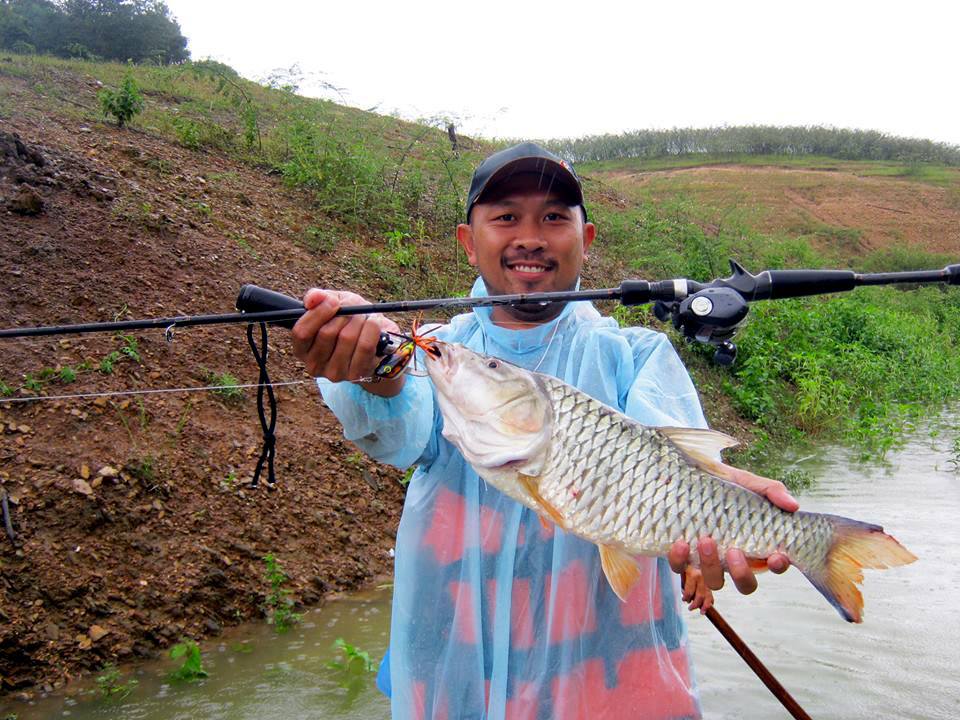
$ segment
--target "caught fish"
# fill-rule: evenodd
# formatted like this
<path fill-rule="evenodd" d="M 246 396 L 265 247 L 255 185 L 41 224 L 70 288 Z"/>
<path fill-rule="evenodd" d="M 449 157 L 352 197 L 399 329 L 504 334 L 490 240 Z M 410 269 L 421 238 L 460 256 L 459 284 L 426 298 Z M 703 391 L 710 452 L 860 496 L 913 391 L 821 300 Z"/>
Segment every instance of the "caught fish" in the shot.
<path fill-rule="evenodd" d="M 857 586 L 863 582 L 862 568 L 886 568 L 910 563 L 917 558 L 876 525 L 829 514 L 783 511 L 763 497 L 730 481 L 735 469 L 715 459 L 722 449 L 738 444 L 733 438 L 712 430 L 645 426 L 556 378 L 529 371 L 457 344 L 436 343 L 427 364 L 444 421 L 443 436 L 453 443 L 483 479 L 563 529 L 598 545 L 603 570 L 615 593 L 624 600 L 639 575 L 634 555 L 665 556 L 674 542 L 681 539 L 690 544 L 692 564 L 697 565 L 696 538 L 710 535 L 716 542 L 722 558 L 728 548 L 741 548 L 753 567 L 766 567 L 765 559 L 775 552 L 784 553 L 848 622 L 862 622 L 863 598 Z"/>

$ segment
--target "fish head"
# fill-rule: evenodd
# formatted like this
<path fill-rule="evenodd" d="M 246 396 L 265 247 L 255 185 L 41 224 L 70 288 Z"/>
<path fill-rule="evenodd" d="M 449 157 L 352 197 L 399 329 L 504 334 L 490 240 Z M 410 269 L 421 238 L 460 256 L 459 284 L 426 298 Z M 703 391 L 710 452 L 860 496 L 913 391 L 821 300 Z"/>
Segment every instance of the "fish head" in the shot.
<path fill-rule="evenodd" d="M 550 437 L 553 413 L 547 392 L 535 374 L 501 359 L 475 352 L 459 344 L 442 343 L 439 348 L 439 357 L 434 356 L 425 364 L 437 391 L 437 400 L 444 420 L 443 435 L 458 448 L 470 464 L 479 471 L 509 467 L 531 474 L 538 474 Z"/>

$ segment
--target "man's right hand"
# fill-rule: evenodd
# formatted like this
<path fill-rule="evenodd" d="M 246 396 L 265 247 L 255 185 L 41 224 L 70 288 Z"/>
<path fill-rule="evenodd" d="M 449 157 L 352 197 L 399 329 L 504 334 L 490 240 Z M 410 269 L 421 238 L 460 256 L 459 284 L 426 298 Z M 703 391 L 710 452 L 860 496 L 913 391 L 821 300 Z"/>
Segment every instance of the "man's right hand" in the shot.
<path fill-rule="evenodd" d="M 323 377 L 335 382 L 353 381 L 372 376 L 380 360 L 374 353 L 382 331 L 400 332 L 399 327 L 393 322 L 380 314 L 335 316 L 340 306 L 368 304 L 367 300 L 354 293 L 313 288 L 307 291 L 303 301 L 307 312 L 297 321 L 292 330 L 294 355 L 305 364 L 307 371 L 316 377 Z M 365 382 L 360 385 L 371 393 L 388 397 L 398 394 L 403 387 L 404 375 L 376 383 Z"/>

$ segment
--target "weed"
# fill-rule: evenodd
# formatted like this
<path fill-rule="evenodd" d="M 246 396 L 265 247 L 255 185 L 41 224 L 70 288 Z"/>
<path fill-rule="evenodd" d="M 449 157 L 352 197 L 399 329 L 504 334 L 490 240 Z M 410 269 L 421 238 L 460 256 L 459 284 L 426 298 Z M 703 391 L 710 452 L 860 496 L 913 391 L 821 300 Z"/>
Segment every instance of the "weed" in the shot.
<path fill-rule="evenodd" d="M 311 250 L 317 253 L 324 254 L 328 253 L 334 250 L 336 246 L 336 237 L 330 232 L 318 226 L 311 226 L 306 229 L 304 233 L 304 244 Z"/>
<path fill-rule="evenodd" d="M 123 334 L 117 334 L 115 337 L 121 341 L 122 345 L 120 349 L 112 351 L 106 356 L 101 361 L 98 368 L 101 373 L 109 375 L 113 373 L 117 363 L 125 358 L 133 361 L 137 363 L 141 363 L 141 357 L 139 353 L 138 342 L 134 336 Z"/>
<path fill-rule="evenodd" d="M 290 590 L 284 587 L 289 578 L 281 567 L 273 554 L 268 554 L 263 558 L 266 568 L 265 578 L 271 587 L 264 601 L 264 607 L 268 615 L 268 623 L 273 625 L 275 630 L 279 633 L 285 632 L 302 620 L 302 614 L 293 612 L 294 602 L 290 595 Z"/>
<path fill-rule="evenodd" d="M 416 264 L 417 256 L 416 247 L 410 242 L 411 238 L 410 234 L 399 230 L 393 230 L 386 233 L 387 245 L 391 252 L 394 260 L 397 264 L 404 268 L 411 267 Z"/>
<path fill-rule="evenodd" d="M 947 461 L 952 467 L 955 472 L 960 472 L 960 435 L 954 439 L 951 451 L 951 458 Z"/>
<path fill-rule="evenodd" d="M 30 374 L 26 374 L 25 377 L 24 388 L 34 393 L 39 394 L 43 391 L 44 384 L 40 379 Z"/>
<path fill-rule="evenodd" d="M 101 90 L 98 96 L 101 108 L 105 114 L 114 117 L 120 129 L 129 123 L 132 118 L 141 113 L 145 105 L 143 96 L 132 74 L 128 72 L 124 78 L 119 89 L 115 90 L 105 88 Z"/>
<path fill-rule="evenodd" d="M 70 366 L 64 366 L 59 373 L 59 380 L 63 383 L 68 384 L 74 382 L 77 378 L 77 373 L 76 369 Z"/>
<path fill-rule="evenodd" d="M 195 122 L 187 118 L 178 117 L 173 122 L 174 132 L 179 142 L 187 148 L 195 150 L 201 148 L 201 127 Z"/>
<path fill-rule="evenodd" d="M 408 486 L 418 466 L 410 466 L 405 472 L 403 476 L 400 480 L 400 484 L 404 487 Z"/>
<path fill-rule="evenodd" d="M 205 380 L 209 386 L 213 387 L 213 393 L 227 401 L 237 401 L 243 398 L 244 393 L 242 388 L 237 387 L 240 380 L 228 372 L 218 373 L 208 370 L 205 374 Z"/>
<path fill-rule="evenodd" d="M 172 438 L 178 439 L 189 419 L 189 415 L 192 409 L 192 402 L 188 400 L 174 430 Z"/>
<path fill-rule="evenodd" d="M 138 349 L 138 342 L 133 335 L 118 334 L 116 337 L 122 341 L 123 345 L 120 350 L 123 355 L 137 363 L 141 363 L 141 358 Z"/>
<path fill-rule="evenodd" d="M 11 386 L 0 380 L 0 397 L 9 397 L 15 395 L 15 389 Z"/>
<path fill-rule="evenodd" d="M 206 218 L 210 218 L 212 215 L 212 210 L 211 206 L 207 203 L 203 202 L 197 202 L 193 207 L 196 212 L 200 215 Z"/>
<path fill-rule="evenodd" d="M 203 667 L 201 651 L 194 640 L 187 638 L 172 647 L 170 654 L 172 660 L 183 658 L 181 666 L 170 673 L 170 679 L 186 682 L 193 682 L 208 677 L 208 673 Z"/>
<path fill-rule="evenodd" d="M 152 455 L 148 455 L 141 458 L 132 460 L 128 462 L 125 469 L 134 477 L 141 481 L 143 485 L 151 489 L 155 486 L 156 476 L 155 459 Z"/>
<path fill-rule="evenodd" d="M 375 671 L 375 666 L 368 653 L 347 642 L 342 638 L 337 638 L 332 647 L 341 654 L 338 658 L 327 663 L 328 668 L 348 674 L 360 674 L 371 673 Z"/>
<path fill-rule="evenodd" d="M 122 677 L 118 668 L 112 664 L 106 664 L 102 669 L 100 674 L 96 679 L 97 685 L 102 697 L 106 699 L 124 700 L 135 689 L 138 684 L 138 680 L 131 678 L 127 683 L 121 683 Z"/>
<path fill-rule="evenodd" d="M 235 471 L 231 470 L 227 475 L 225 479 L 221 481 L 221 486 L 228 491 L 232 491 L 237 480 L 237 475 Z"/>
<path fill-rule="evenodd" d="M 103 358 L 100 363 L 98 368 L 101 373 L 108 375 L 113 373 L 115 364 L 121 360 L 123 355 L 118 351 L 111 351 L 108 355 Z"/>
<path fill-rule="evenodd" d="M 364 453 L 356 451 L 346 456 L 345 461 L 349 464 L 354 467 L 359 467 L 363 463 L 364 459 Z"/>

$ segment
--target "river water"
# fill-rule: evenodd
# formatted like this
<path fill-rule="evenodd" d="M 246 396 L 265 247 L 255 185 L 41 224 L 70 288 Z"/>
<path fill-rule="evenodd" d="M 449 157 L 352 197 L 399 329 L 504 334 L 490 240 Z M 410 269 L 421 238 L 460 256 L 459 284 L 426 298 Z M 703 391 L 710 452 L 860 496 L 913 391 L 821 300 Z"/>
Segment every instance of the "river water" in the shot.
<path fill-rule="evenodd" d="M 830 449 L 804 464 L 818 483 L 800 498 L 805 510 L 827 511 L 881 524 L 921 559 L 909 566 L 886 571 L 866 571 L 864 624 L 848 625 L 795 569 L 782 576 L 761 576 L 759 593 L 745 598 L 728 588 L 717 595 L 717 608 L 813 718 L 951 720 L 960 715 L 960 608 L 952 594 L 960 589 L 960 475 L 951 464 L 951 445 L 958 431 L 946 424 L 948 431 L 936 438 L 919 431 L 883 464 L 860 464 L 847 449 Z M 57 718 L 135 720 L 240 720 L 270 718 L 389 718 L 389 703 L 373 688 L 373 675 L 340 672 L 326 665 L 338 656 L 332 645 L 339 636 L 379 660 L 386 648 L 389 625 L 389 588 L 374 592 L 351 595 L 305 615 L 303 624 L 280 636 L 264 625 L 241 627 L 204 647 L 204 663 L 210 678 L 194 684 L 174 683 L 166 677 L 174 665 L 171 660 L 124 671 L 139 682 L 126 700 L 102 700 L 93 688 L 28 704 L 0 704 L 0 719 L 13 712 L 18 720 Z M 704 617 L 692 615 L 688 626 L 705 718 L 751 720 L 789 717 Z"/>

